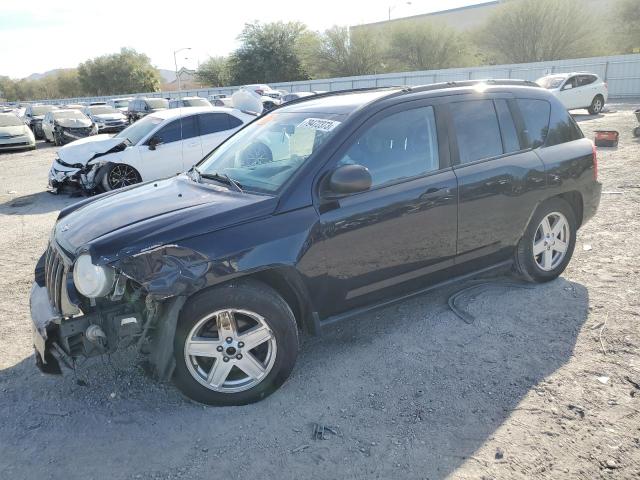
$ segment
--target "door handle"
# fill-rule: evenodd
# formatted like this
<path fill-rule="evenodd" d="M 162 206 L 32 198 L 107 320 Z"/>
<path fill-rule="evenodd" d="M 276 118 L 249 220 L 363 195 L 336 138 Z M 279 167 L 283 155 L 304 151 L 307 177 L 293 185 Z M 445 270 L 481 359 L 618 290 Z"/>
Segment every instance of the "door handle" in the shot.
<path fill-rule="evenodd" d="M 198 143 L 196 142 L 188 144 L 187 143 L 187 147 L 193 148 L 194 147 L 198 146 Z"/>

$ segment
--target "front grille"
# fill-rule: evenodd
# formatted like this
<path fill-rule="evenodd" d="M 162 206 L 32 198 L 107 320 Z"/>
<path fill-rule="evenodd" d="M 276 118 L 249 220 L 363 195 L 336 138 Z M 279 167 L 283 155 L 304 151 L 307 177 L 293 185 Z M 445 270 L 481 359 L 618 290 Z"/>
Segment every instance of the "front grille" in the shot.
<path fill-rule="evenodd" d="M 62 257 L 56 249 L 50 245 L 47 250 L 45 260 L 45 285 L 47 289 L 50 302 L 56 312 L 61 313 L 62 311 L 61 304 L 62 306 L 63 283 L 65 280 L 67 271 Z"/>
<path fill-rule="evenodd" d="M 89 134 L 93 128 L 89 127 L 79 127 L 77 128 L 70 128 L 68 129 L 69 133 L 73 134 L 82 135 Z"/>

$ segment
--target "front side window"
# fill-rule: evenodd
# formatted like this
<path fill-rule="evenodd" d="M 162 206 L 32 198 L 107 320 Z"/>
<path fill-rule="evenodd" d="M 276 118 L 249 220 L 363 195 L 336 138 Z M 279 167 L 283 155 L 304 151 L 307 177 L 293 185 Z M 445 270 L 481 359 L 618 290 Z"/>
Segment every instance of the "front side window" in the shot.
<path fill-rule="evenodd" d="M 332 136 L 344 118 L 343 114 L 324 113 L 280 112 L 276 111 L 259 118 L 230 138 L 206 157 L 197 167 L 202 174 L 225 174 L 248 190 L 267 193 L 274 193 L 301 167 L 314 152 Z"/>
<path fill-rule="evenodd" d="M 124 129 L 115 136 L 116 138 L 120 138 L 126 141 L 130 145 L 135 145 L 137 144 L 159 125 L 163 122 L 163 119 L 156 117 L 152 115 L 148 115 Z"/>
<path fill-rule="evenodd" d="M 458 102 L 450 104 L 451 111 L 458 147 L 460 163 L 464 164 L 504 154 L 496 111 L 492 100 L 473 100 L 464 102 Z"/>
<path fill-rule="evenodd" d="M 524 133 L 526 141 L 525 148 L 536 148 L 544 144 L 546 139 L 549 128 L 550 112 L 550 105 L 547 101 L 534 99 L 518 99 L 517 103 L 523 118 L 525 129 Z"/>
<path fill-rule="evenodd" d="M 370 127 L 356 140 L 343 157 L 339 160 L 338 165 L 358 164 L 367 167 L 372 177 L 372 187 L 391 183 L 403 179 L 415 177 L 439 169 L 439 160 L 435 117 L 433 107 L 429 106 L 408 110 L 387 116 Z"/>

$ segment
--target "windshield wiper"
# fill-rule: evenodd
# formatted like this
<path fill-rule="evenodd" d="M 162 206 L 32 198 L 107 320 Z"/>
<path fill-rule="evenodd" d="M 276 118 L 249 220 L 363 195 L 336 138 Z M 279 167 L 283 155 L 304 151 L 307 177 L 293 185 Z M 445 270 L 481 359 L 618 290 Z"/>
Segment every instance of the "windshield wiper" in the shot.
<path fill-rule="evenodd" d="M 226 174 L 217 172 L 211 174 L 209 173 L 201 173 L 198 169 L 194 169 L 198 174 L 200 179 L 202 178 L 214 180 L 228 185 L 233 187 L 234 190 L 241 193 L 243 192 L 241 185 Z"/>

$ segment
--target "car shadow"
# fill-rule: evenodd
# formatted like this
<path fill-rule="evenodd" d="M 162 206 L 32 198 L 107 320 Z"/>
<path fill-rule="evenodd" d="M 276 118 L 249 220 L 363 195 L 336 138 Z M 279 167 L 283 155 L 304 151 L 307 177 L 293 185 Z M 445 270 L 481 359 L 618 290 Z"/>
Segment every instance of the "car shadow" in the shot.
<path fill-rule="evenodd" d="M 2 195 L 0 199 L 5 200 L 0 206 L 0 214 L 9 215 L 36 215 L 60 210 L 82 199 L 84 197 L 71 197 L 68 195 L 55 195 L 48 192 L 39 192 L 22 196 Z"/>
<path fill-rule="evenodd" d="M 476 318 L 468 325 L 449 310 L 446 298 L 469 283 L 427 294 L 342 323 L 320 337 L 306 337 L 294 373 L 282 389 L 261 402 L 249 406 L 210 408 L 185 400 L 172 385 L 162 385 L 145 376 L 134 353 L 124 353 L 88 361 L 73 374 L 55 377 L 39 374 L 31 356 L 0 372 L 0 438 L 12 440 L 0 443 L 0 478 L 36 478 L 50 473 L 59 478 L 172 478 L 209 479 L 213 470 L 218 478 L 310 478 L 312 471 L 322 471 L 323 478 L 447 478 L 466 460 L 475 461 L 478 450 L 518 407 L 522 399 L 568 362 L 588 313 L 589 295 L 585 286 L 561 278 L 546 284 L 525 288 L 498 287 L 466 302 L 466 311 Z M 313 423 L 331 426 L 325 439 L 312 439 Z M 477 463 L 478 479 L 483 472 L 482 463 Z M 494 462 L 493 456 L 481 462 Z"/>

